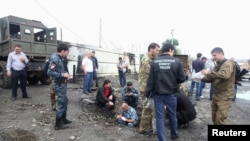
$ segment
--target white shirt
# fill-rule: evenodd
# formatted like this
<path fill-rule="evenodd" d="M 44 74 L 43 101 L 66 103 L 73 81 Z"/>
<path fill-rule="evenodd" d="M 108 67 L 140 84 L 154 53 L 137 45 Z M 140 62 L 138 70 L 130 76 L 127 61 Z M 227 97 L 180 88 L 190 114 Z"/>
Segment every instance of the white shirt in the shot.
<path fill-rule="evenodd" d="M 85 71 L 88 72 L 93 72 L 93 63 L 91 59 L 90 60 L 87 56 L 85 57 L 84 57 L 82 61 L 82 65 L 86 66 L 85 67 Z"/>
<path fill-rule="evenodd" d="M 126 72 L 126 67 L 125 69 L 126 63 L 123 61 L 119 61 L 119 64 L 118 62 L 117 66 L 119 69 L 119 71 L 123 70 L 121 71 Z M 120 67 L 125 67 L 121 69 L 120 68 Z"/>
<path fill-rule="evenodd" d="M 15 53 L 15 51 L 10 53 L 9 53 L 7 61 L 7 66 L 6 70 L 9 71 L 12 69 L 16 70 L 17 71 L 23 70 L 26 66 L 26 65 L 28 62 L 28 60 L 26 56 L 23 52 L 21 52 L 18 54 Z M 25 63 L 20 60 L 21 57 L 24 57 L 25 59 Z"/>

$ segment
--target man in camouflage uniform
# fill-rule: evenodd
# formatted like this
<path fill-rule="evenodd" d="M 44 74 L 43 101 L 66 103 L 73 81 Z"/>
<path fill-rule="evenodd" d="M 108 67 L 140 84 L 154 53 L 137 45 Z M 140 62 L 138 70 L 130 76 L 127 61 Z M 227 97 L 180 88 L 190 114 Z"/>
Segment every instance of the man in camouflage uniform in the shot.
<path fill-rule="evenodd" d="M 50 90 L 50 94 L 51 102 L 52 110 L 55 111 L 56 109 L 56 104 L 57 96 L 54 84 L 54 79 L 50 78 L 51 79 Z M 63 58 L 64 71 L 66 72 L 70 72 L 68 70 L 67 63 L 68 65 L 68 61 L 67 58 Z"/>
<path fill-rule="evenodd" d="M 57 99 L 56 117 L 55 130 L 64 129 L 69 127 L 64 125 L 64 124 L 68 124 L 72 122 L 66 118 L 67 112 L 68 99 L 67 96 L 67 89 L 66 82 L 70 77 L 69 73 L 65 71 L 63 61 L 63 57 L 65 57 L 68 55 L 69 51 L 69 47 L 65 44 L 64 43 L 60 43 L 57 47 L 57 53 L 54 53 L 51 57 L 48 71 L 47 72 L 48 75 L 54 79 L 54 87 L 58 98 Z"/>
<path fill-rule="evenodd" d="M 145 104 L 146 102 L 145 97 L 146 99 L 145 93 L 146 89 L 147 81 L 149 74 L 151 61 L 156 57 L 159 53 L 160 46 L 156 43 L 151 43 L 148 47 L 148 53 L 143 56 L 141 60 L 139 71 L 138 83 L 139 87 L 140 95 L 142 102 L 143 109 L 142 111 L 140 123 L 139 129 L 139 133 L 143 133 L 141 134 L 147 133 L 150 131 L 151 131 L 156 132 L 155 119 L 155 117 L 153 120 L 154 114 L 153 105 L 151 102 L 151 108 L 145 108 Z M 154 127 L 154 131 L 153 130 Z"/>
<path fill-rule="evenodd" d="M 215 60 L 216 61 L 216 65 L 212 71 L 209 71 L 205 69 L 201 72 L 206 76 L 201 80 L 207 82 L 212 82 L 213 80 L 214 86 L 214 93 L 212 98 L 212 102 L 211 106 L 212 110 L 212 120 L 215 126 L 216 125 L 222 125 L 226 124 L 225 121 L 227 119 L 230 106 L 232 102 L 232 100 L 234 96 L 235 74 L 235 66 L 233 61 L 225 59 L 223 50 L 219 47 L 215 47 L 211 52 L 214 61 Z"/>

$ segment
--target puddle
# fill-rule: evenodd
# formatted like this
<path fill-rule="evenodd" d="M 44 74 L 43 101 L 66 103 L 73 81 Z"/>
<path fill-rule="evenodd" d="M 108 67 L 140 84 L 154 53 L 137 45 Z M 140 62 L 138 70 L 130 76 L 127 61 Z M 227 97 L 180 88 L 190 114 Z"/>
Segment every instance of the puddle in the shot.
<path fill-rule="evenodd" d="M 237 96 L 235 97 L 240 98 L 247 100 L 250 100 L 250 91 L 245 91 L 247 92 L 237 92 Z"/>

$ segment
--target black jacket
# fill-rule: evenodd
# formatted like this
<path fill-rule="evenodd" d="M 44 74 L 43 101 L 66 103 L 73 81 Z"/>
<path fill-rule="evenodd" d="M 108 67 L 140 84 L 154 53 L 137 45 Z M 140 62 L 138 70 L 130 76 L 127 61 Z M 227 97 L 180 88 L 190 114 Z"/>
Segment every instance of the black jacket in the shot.
<path fill-rule="evenodd" d="M 176 93 L 177 99 L 177 114 L 178 124 L 184 124 L 189 122 L 190 121 L 191 121 L 196 118 L 196 112 L 195 108 L 193 104 L 189 98 L 190 97 L 187 97 L 183 91 L 181 91 Z"/>
<path fill-rule="evenodd" d="M 185 82 L 186 77 L 185 74 L 182 64 L 179 59 L 168 55 L 169 54 L 164 54 L 154 59 L 151 63 L 149 77 L 147 81 L 146 96 L 146 97 L 150 97 L 149 96 L 152 91 L 152 94 L 173 94 L 178 91 L 179 88 L 179 84 Z"/>
<path fill-rule="evenodd" d="M 97 92 L 96 99 L 97 102 L 106 103 L 109 101 L 107 97 L 106 97 L 104 93 L 105 91 L 104 87 L 103 86 L 99 88 Z M 114 95 L 114 89 L 113 91 L 112 87 L 110 87 L 110 91 L 109 96 L 112 95 L 114 96 L 112 97 L 116 97 Z"/>

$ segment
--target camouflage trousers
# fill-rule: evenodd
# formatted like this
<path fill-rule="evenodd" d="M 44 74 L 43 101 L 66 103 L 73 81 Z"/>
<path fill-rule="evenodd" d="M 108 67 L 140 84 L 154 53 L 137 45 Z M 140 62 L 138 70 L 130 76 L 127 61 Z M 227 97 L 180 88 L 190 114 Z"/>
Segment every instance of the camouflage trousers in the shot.
<path fill-rule="evenodd" d="M 142 110 L 140 121 L 139 129 L 139 133 L 143 133 L 152 131 L 155 132 L 156 132 L 156 127 L 155 120 L 156 122 L 155 115 L 154 104 L 153 99 L 151 99 L 149 108 L 145 108 L 146 103 L 147 101 L 145 97 L 145 92 L 142 92 L 141 90 L 140 94 L 141 94 L 140 96 L 143 109 Z"/>
<path fill-rule="evenodd" d="M 224 100 L 216 100 L 216 98 L 214 98 L 211 105 L 212 111 L 212 120 L 215 126 L 216 125 L 224 125 L 227 123 L 225 122 L 228 116 L 230 106 L 232 102 L 232 99 Z"/>
<path fill-rule="evenodd" d="M 61 118 L 63 114 L 67 112 L 68 101 L 67 94 L 67 85 L 66 83 L 58 84 L 55 83 L 55 88 L 57 96 L 57 98 L 56 103 L 57 101 L 56 110 L 56 118 Z"/>
<path fill-rule="evenodd" d="M 53 78 L 50 85 L 50 97 L 52 109 L 54 111 L 56 110 L 56 106 L 57 102 L 56 104 L 57 95 L 55 90 L 55 86 Z"/>

